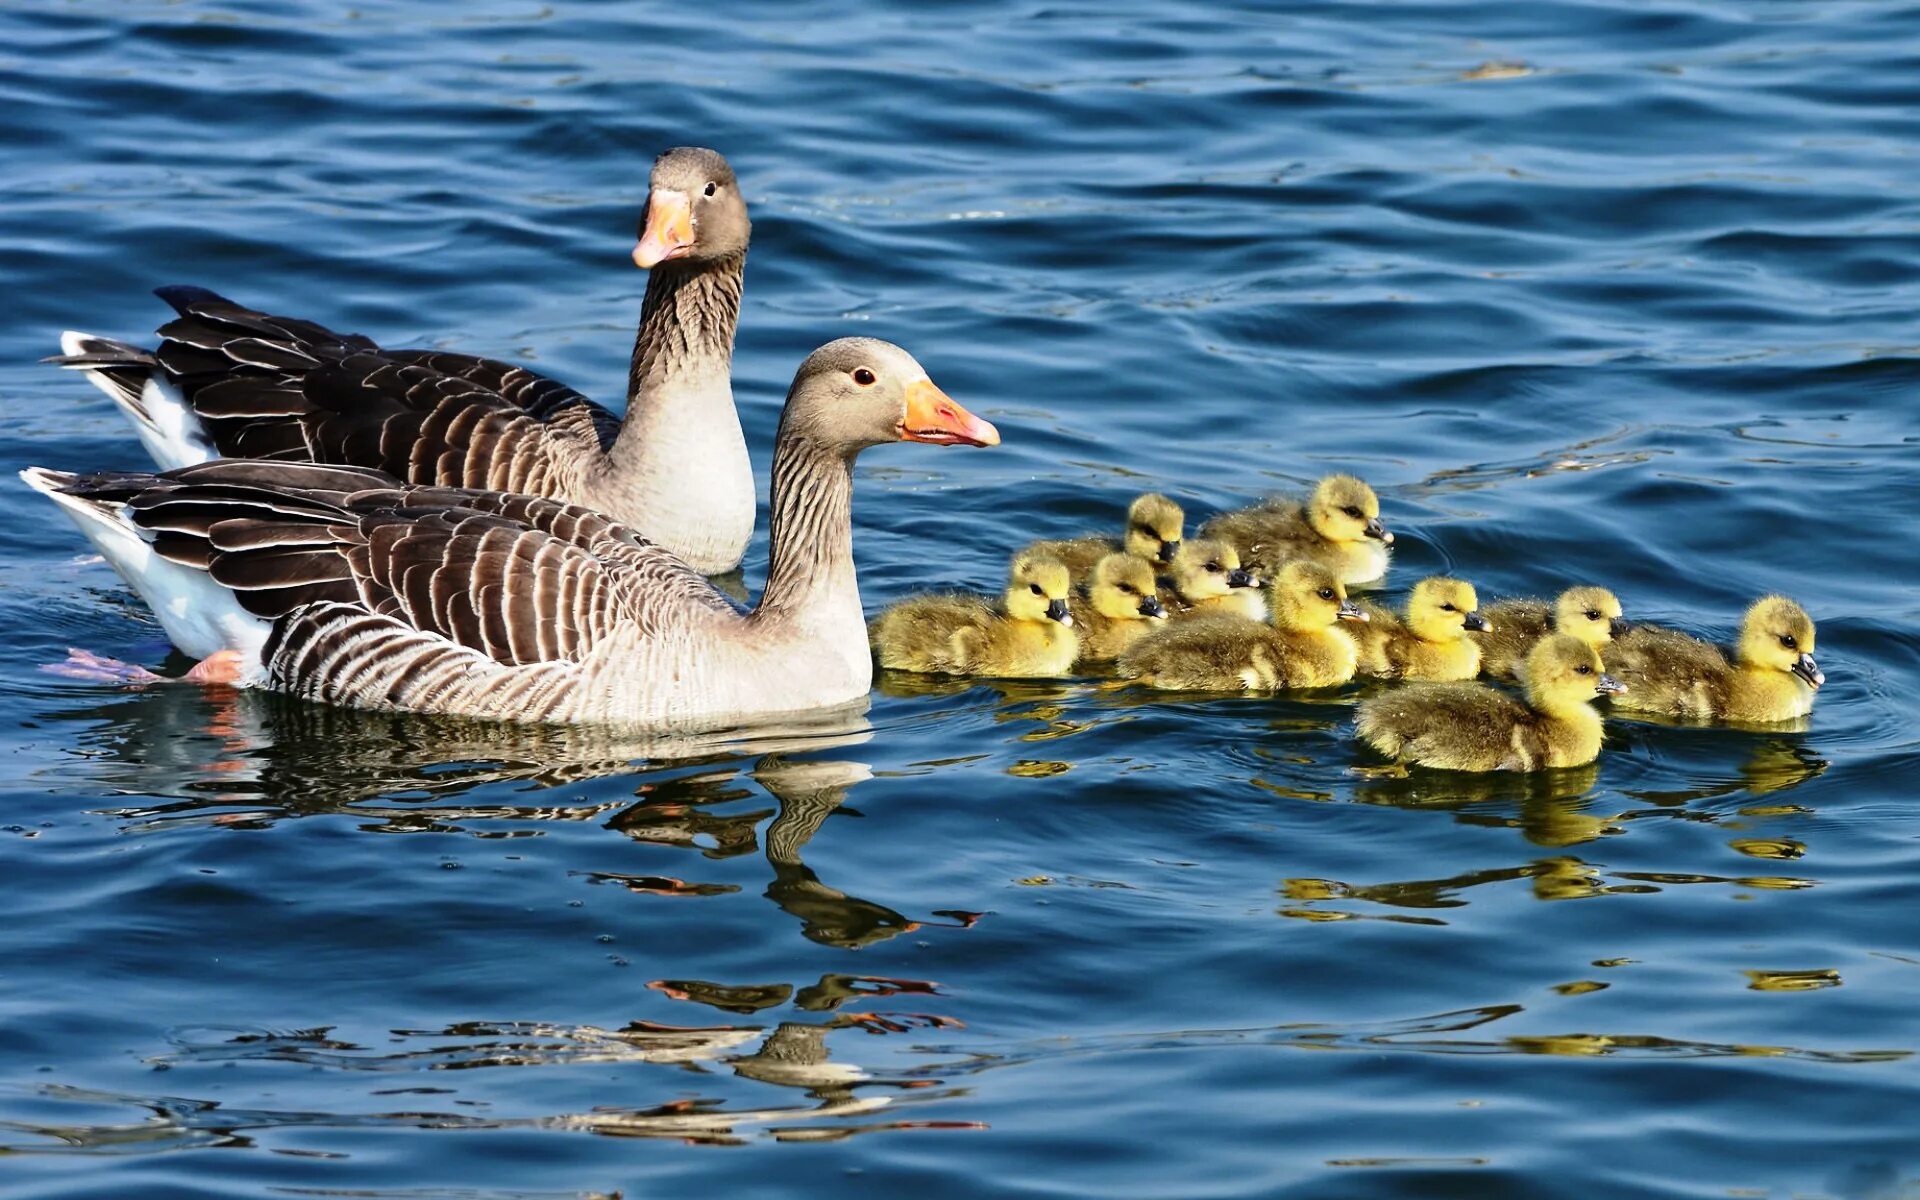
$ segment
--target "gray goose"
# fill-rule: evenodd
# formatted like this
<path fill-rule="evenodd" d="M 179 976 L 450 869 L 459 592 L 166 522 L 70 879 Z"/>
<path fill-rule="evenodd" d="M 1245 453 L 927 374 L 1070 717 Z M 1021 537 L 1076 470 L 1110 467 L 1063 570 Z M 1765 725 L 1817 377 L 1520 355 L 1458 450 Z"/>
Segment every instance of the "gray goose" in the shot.
<path fill-rule="evenodd" d="M 163 471 L 228 456 L 372 467 L 413 483 L 525 492 L 580 504 L 615 516 L 704 574 L 724 573 L 739 565 L 756 518 L 752 471 L 731 390 L 729 374 L 750 225 L 733 173 L 718 152 L 685 146 L 662 153 L 653 166 L 647 212 L 632 258 L 650 273 L 631 362 L 625 422 L 566 385 L 512 364 L 470 355 L 423 349 L 383 349 L 368 338 L 246 308 L 203 288 L 177 286 L 157 289 L 179 316 L 160 328 L 157 351 L 74 331 L 62 335 L 64 354 L 51 361 L 82 371 L 120 406 Z"/>
<path fill-rule="evenodd" d="M 159 474 L 76 475 L 33 468 L 22 476 L 60 506 L 154 611 L 177 647 L 204 660 L 192 679 L 276 689 L 309 699 L 372 709 L 543 721 L 603 721 L 665 729 L 698 729 L 859 701 L 870 687 L 871 668 L 851 549 L 852 462 L 861 449 L 891 441 L 993 446 L 999 433 L 939 391 L 912 356 L 885 341 L 849 337 L 817 349 L 797 371 L 779 427 L 773 464 L 770 570 L 759 606 L 742 615 L 697 571 L 618 521 L 573 504 L 519 494 L 398 484 L 377 472 L 329 465 L 221 460 Z M 82 659 L 81 668 L 114 678 L 113 664 Z"/>

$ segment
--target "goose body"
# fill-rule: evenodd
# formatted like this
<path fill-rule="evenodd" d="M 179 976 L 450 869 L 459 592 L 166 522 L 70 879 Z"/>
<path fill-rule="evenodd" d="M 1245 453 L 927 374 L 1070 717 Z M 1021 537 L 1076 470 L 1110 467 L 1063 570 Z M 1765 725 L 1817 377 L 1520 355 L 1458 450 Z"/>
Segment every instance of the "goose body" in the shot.
<path fill-rule="evenodd" d="M 1599 657 L 1590 647 L 1567 635 L 1554 635 L 1538 644 L 1529 656 L 1527 696 L 1525 702 L 1485 684 L 1470 682 L 1412 684 L 1361 702 L 1356 715 L 1356 736 L 1383 754 L 1412 765 L 1473 772 L 1525 771 L 1586 765 L 1598 757 L 1604 724 L 1591 702 L 1599 695 L 1618 695 L 1623 686 L 1602 671 Z"/>
<path fill-rule="evenodd" d="M 1769 596 L 1755 602 L 1745 614 L 1733 653 L 1675 630 L 1637 623 L 1616 639 L 1607 653 L 1612 670 L 1629 686 L 1628 694 L 1613 701 L 1616 711 L 1662 714 L 1699 720 L 1768 723 L 1807 717 L 1825 677 L 1813 657 L 1816 627 L 1801 606 L 1782 596 Z"/>
<path fill-rule="evenodd" d="M 162 471 L 226 456 L 370 467 L 412 483 L 532 493 L 606 512 L 706 574 L 736 568 L 752 533 L 756 511 L 752 470 L 730 388 L 731 357 L 750 224 L 731 170 L 715 151 L 683 147 L 661 155 L 653 168 L 647 218 L 633 259 L 651 270 L 631 363 L 624 421 L 564 384 L 506 362 L 437 350 L 384 349 L 366 337 L 249 309 L 199 287 L 159 288 L 178 318 L 162 327 L 156 351 L 76 331 L 63 335 L 61 364 L 82 371 L 121 408 Z"/>
<path fill-rule="evenodd" d="M 80 476 L 34 469 L 24 477 L 61 507 L 149 604 L 182 651 L 198 656 L 234 655 L 239 683 L 362 708 L 543 721 L 607 721 L 661 728 L 692 728 L 848 703 L 864 696 L 872 675 L 851 552 L 851 461 L 861 448 L 895 440 L 990 446 L 999 434 L 939 392 L 909 355 L 888 343 L 855 337 L 828 344 L 802 364 L 783 414 L 774 465 L 772 552 L 767 587 L 756 609 L 742 615 L 698 571 L 615 520 L 579 506 L 529 495 L 402 484 L 369 469 L 224 459 L 163 474 Z"/>
<path fill-rule="evenodd" d="M 1463 581 L 1436 576 L 1419 582 L 1408 597 L 1404 614 L 1396 614 L 1381 605 L 1360 602 L 1370 620 L 1350 630 L 1359 648 L 1359 673 L 1380 678 L 1444 682 L 1473 679 L 1481 670 L 1481 648 L 1476 637 L 1489 629 L 1488 621 L 1479 614 L 1475 588 Z"/>
<path fill-rule="evenodd" d="M 1139 639 L 1119 657 L 1119 674 L 1165 690 L 1260 691 L 1337 685 L 1352 680 L 1358 659 L 1354 641 L 1335 626 L 1339 620 L 1365 620 L 1333 573 L 1313 563 L 1296 563 L 1284 568 L 1273 586 L 1273 624 L 1232 615 L 1206 615 L 1173 624 Z"/>
<path fill-rule="evenodd" d="M 1625 629 L 1620 601 L 1608 589 L 1592 586 L 1578 586 L 1565 590 L 1551 602 L 1534 599 L 1512 599 L 1496 603 L 1481 611 L 1492 627 L 1480 637 L 1482 672 L 1492 678 L 1518 680 L 1528 652 L 1543 638 L 1555 632 L 1566 632 L 1596 649 L 1605 661 L 1611 640 Z"/>
<path fill-rule="evenodd" d="M 1017 678 L 1056 678 L 1068 675 L 1080 652 L 1069 605 L 1070 580 L 1066 566 L 1050 556 L 1025 551 L 1013 561 L 1008 589 L 997 608 L 987 597 L 961 593 L 916 595 L 889 607 L 871 622 L 869 633 L 875 660 L 883 668 L 922 673 Z"/>
<path fill-rule="evenodd" d="M 1270 578 L 1286 563 L 1297 560 L 1313 561 L 1332 569 L 1344 585 L 1375 582 L 1386 576 L 1393 536 L 1380 521 L 1378 497 L 1369 485 L 1349 475 L 1334 475 L 1321 480 L 1305 502 L 1269 498 L 1250 507 L 1215 516 L 1201 527 L 1200 536 L 1222 540 L 1233 546 L 1246 569 Z"/>
<path fill-rule="evenodd" d="M 1059 560 L 1067 567 L 1076 586 L 1085 585 L 1098 561 L 1111 553 L 1124 553 L 1152 563 L 1165 564 L 1172 560 L 1182 541 L 1185 516 L 1181 507 L 1166 496 L 1156 493 L 1146 493 L 1135 498 L 1128 508 L 1126 530 L 1121 538 L 1093 535 L 1064 539 L 1035 541 L 1026 548 L 1025 553 L 1046 555 Z"/>

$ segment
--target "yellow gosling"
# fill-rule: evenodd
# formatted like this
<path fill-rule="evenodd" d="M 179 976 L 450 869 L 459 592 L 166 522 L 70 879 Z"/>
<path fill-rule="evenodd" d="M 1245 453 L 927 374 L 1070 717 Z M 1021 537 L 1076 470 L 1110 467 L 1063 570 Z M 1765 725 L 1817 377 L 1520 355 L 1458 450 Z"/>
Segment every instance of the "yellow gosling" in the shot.
<path fill-rule="evenodd" d="M 1077 604 L 1076 630 L 1079 640 L 1080 663 L 1110 662 L 1142 636 L 1164 625 L 1167 613 L 1157 594 L 1157 580 L 1149 562 L 1125 553 L 1112 553 L 1097 561 L 1084 592 L 1084 602 Z"/>
<path fill-rule="evenodd" d="M 877 664 L 883 668 L 924 673 L 997 677 L 1055 678 L 1069 675 L 1079 651 L 1069 607 L 1070 582 L 1067 568 L 1055 558 L 1025 552 L 1014 559 L 1009 586 L 998 608 L 985 597 L 968 594 L 930 594 L 911 597 L 890 607 L 869 623 L 869 638 Z"/>
<path fill-rule="evenodd" d="M 1387 573 L 1393 536 L 1381 522 L 1378 498 L 1371 486 L 1355 477 L 1342 474 L 1321 479 L 1306 503 L 1274 499 L 1212 518 L 1200 529 L 1200 536 L 1224 540 L 1234 547 L 1247 569 L 1270 577 L 1286 562 L 1303 559 L 1320 563 L 1334 571 L 1344 585 L 1380 581 Z"/>
<path fill-rule="evenodd" d="M 1488 631 L 1491 625 L 1478 611 L 1477 593 L 1470 582 L 1435 576 L 1418 582 L 1408 597 L 1404 616 L 1396 615 L 1382 606 L 1361 602 L 1370 620 L 1349 630 L 1359 647 L 1359 674 L 1385 678 L 1440 682 L 1469 680 L 1480 674 L 1482 650 L 1477 635 Z"/>
<path fill-rule="evenodd" d="M 1347 599 L 1345 589 L 1332 572 L 1314 563 L 1295 563 L 1285 567 L 1273 587 L 1273 624 L 1266 624 L 1238 616 L 1211 615 L 1175 624 L 1142 638 L 1119 657 L 1119 674 L 1168 690 L 1257 691 L 1338 685 L 1352 680 L 1358 655 L 1353 640 L 1335 627 L 1340 620 L 1365 620 L 1365 614 Z"/>
<path fill-rule="evenodd" d="M 1527 654 L 1540 639 L 1554 632 L 1567 633 L 1594 648 L 1607 661 L 1609 643 L 1625 629 L 1620 602 L 1610 590 L 1595 586 L 1575 586 L 1564 591 L 1552 602 L 1535 599 L 1512 599 L 1497 603 L 1481 611 L 1492 627 L 1480 640 L 1482 673 L 1492 678 L 1518 680 Z"/>
<path fill-rule="evenodd" d="M 1171 562 L 1182 541 L 1185 517 L 1182 507 L 1164 495 L 1149 493 L 1138 496 L 1129 506 L 1124 537 L 1086 536 L 1070 539 L 1035 541 L 1022 552 L 1053 556 L 1067 567 L 1076 585 L 1084 585 L 1098 561 L 1110 553 L 1121 552 L 1152 563 L 1164 565 Z"/>
<path fill-rule="evenodd" d="M 1357 711 L 1356 736 L 1379 752 L 1408 764 L 1459 771 L 1525 771 L 1586 765 L 1598 757 L 1604 722 L 1591 703 L 1600 695 L 1620 695 L 1627 686 L 1604 672 L 1594 648 L 1568 635 L 1554 634 L 1538 642 L 1527 660 L 1527 689 L 1525 703 L 1484 683 L 1417 683 L 1364 701 Z"/>
<path fill-rule="evenodd" d="M 1221 540 L 1202 538 L 1184 543 L 1168 568 L 1166 597 L 1170 611 L 1178 619 L 1216 615 L 1232 615 L 1255 621 L 1264 621 L 1268 614 L 1267 602 L 1261 592 L 1261 578 L 1244 569 L 1234 548 Z"/>
<path fill-rule="evenodd" d="M 1614 705 L 1615 710 L 1654 713 L 1705 720 L 1762 723 L 1792 720 L 1808 715 L 1825 676 L 1814 659 L 1816 626 L 1801 606 L 1783 596 L 1771 595 L 1756 601 L 1746 612 L 1731 659 L 1723 649 L 1674 630 L 1636 624 L 1615 640 L 1607 655 L 1616 672 L 1632 690 Z"/>

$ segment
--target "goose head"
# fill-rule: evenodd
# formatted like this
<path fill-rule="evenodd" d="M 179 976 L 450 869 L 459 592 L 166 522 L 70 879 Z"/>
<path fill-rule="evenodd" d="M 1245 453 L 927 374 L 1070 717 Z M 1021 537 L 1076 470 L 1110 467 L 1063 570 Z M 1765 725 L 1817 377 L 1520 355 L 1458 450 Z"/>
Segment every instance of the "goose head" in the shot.
<path fill-rule="evenodd" d="M 1564 712 L 1584 706 L 1600 696 L 1625 693 L 1627 689 L 1624 684 L 1604 672 L 1600 657 L 1594 648 L 1568 634 L 1554 634 L 1542 639 L 1528 655 L 1526 673 L 1528 698 L 1533 707 L 1544 712 Z"/>
<path fill-rule="evenodd" d="M 1127 553 L 1114 553 L 1105 556 L 1096 563 L 1088 590 L 1088 600 L 1095 612 L 1110 620 L 1163 620 L 1167 613 L 1157 595 L 1155 576 L 1151 564 L 1140 557 Z"/>
<path fill-rule="evenodd" d="M 1147 493 L 1136 498 L 1129 507 L 1127 531 L 1123 542 L 1126 553 L 1145 560 L 1162 564 L 1171 562 L 1181 543 L 1184 523 L 1184 512 L 1176 502 L 1159 493 Z"/>
<path fill-rule="evenodd" d="M 1615 636 L 1625 631 L 1622 606 L 1616 596 L 1607 589 L 1593 586 L 1578 586 L 1566 590 L 1556 599 L 1553 611 L 1553 628 L 1558 632 L 1569 634 L 1596 648 L 1609 644 Z"/>
<path fill-rule="evenodd" d="M 941 445 L 993 446 L 1001 441 L 994 425 L 970 413 L 931 382 L 924 368 L 910 354 L 896 345 L 874 338 L 854 337 L 835 340 L 812 352 L 797 371 L 782 418 L 781 437 L 796 436 L 849 457 L 865 448 L 898 440 Z"/>
<path fill-rule="evenodd" d="M 1826 679 L 1813 657 L 1816 633 L 1814 623 L 1801 606 L 1786 597 L 1771 595 L 1754 602 L 1743 619 L 1737 646 L 1737 658 L 1745 666 L 1793 673 L 1811 688 L 1818 689 Z"/>
<path fill-rule="evenodd" d="M 1471 584 L 1461 580 L 1444 577 L 1433 577 L 1421 581 L 1414 587 L 1407 601 L 1407 624 L 1417 638 L 1429 642 L 1448 642 L 1457 640 L 1470 632 L 1485 632 L 1491 629 L 1489 622 L 1478 614 L 1477 593 Z"/>
<path fill-rule="evenodd" d="M 1260 579 L 1244 569 L 1235 548 L 1223 540 L 1202 538 L 1185 541 L 1173 557 L 1170 572 L 1182 596 L 1196 602 L 1225 596 L 1235 588 L 1260 586 Z"/>
<path fill-rule="evenodd" d="M 1327 540 L 1337 543 L 1357 543 L 1371 537 L 1391 546 L 1395 537 L 1381 522 L 1378 498 L 1373 489 L 1363 481 L 1350 475 L 1338 474 L 1323 478 L 1316 486 L 1307 506 L 1307 519 L 1312 528 Z"/>
<path fill-rule="evenodd" d="M 670 260 L 713 261 L 745 254 L 751 229 L 746 207 L 729 164 L 717 151 L 698 147 L 676 147 L 661 153 L 653 165 L 646 212 L 632 256 L 636 264 L 646 270 Z"/>
<path fill-rule="evenodd" d="M 1070 576 L 1067 567 L 1054 556 L 1039 554 L 1022 554 L 1013 560 L 1005 603 L 1008 616 L 1016 620 L 1033 621 L 1053 620 L 1070 627 L 1074 624 L 1069 609 Z"/>
<path fill-rule="evenodd" d="M 1304 560 L 1297 560 L 1284 566 L 1276 577 L 1271 590 L 1270 603 L 1273 622 L 1279 628 L 1303 632 L 1330 628 L 1341 620 L 1367 622 L 1367 613 L 1349 600 L 1345 586 L 1335 573 L 1320 564 Z"/>

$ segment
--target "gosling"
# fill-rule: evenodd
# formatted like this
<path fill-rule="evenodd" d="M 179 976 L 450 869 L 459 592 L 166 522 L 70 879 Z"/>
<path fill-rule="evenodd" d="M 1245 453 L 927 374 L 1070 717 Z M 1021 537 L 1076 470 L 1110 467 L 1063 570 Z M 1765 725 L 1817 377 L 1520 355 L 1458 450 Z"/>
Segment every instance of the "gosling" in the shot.
<path fill-rule="evenodd" d="M 1404 618 L 1380 606 L 1362 602 L 1370 621 L 1349 631 L 1359 646 L 1359 674 L 1383 678 L 1440 682 L 1471 680 L 1481 672 L 1482 648 L 1474 634 L 1486 633 L 1492 626 L 1478 611 L 1477 593 L 1471 583 L 1446 577 L 1434 577 L 1420 581 L 1408 596 Z"/>
<path fill-rule="evenodd" d="M 1124 537 L 1085 536 L 1071 539 L 1035 541 L 1023 553 L 1050 555 L 1066 565 L 1076 585 L 1084 585 L 1098 561 L 1110 553 L 1121 552 L 1162 566 L 1172 561 L 1182 541 L 1185 516 L 1180 505 L 1160 493 L 1149 493 L 1138 496 L 1129 506 Z"/>
<path fill-rule="evenodd" d="M 1541 640 L 1528 655 L 1526 703 L 1483 683 L 1434 683 L 1413 685 L 1365 700 L 1358 708 L 1355 732 L 1362 741 L 1387 756 L 1412 765 L 1471 772 L 1518 771 L 1583 766 L 1598 757 L 1604 723 L 1591 702 L 1599 696 L 1624 694 L 1627 685 L 1604 672 L 1596 650 L 1568 634 L 1555 634 Z"/>
<path fill-rule="evenodd" d="M 1338 474 L 1321 479 L 1306 503 L 1273 499 L 1210 519 L 1200 530 L 1200 536 L 1223 539 L 1234 547 L 1249 570 L 1271 575 L 1284 563 L 1298 559 L 1318 562 L 1333 570 L 1344 585 L 1374 582 L 1386 576 L 1394 535 L 1380 522 L 1378 497 L 1369 485 L 1353 476 Z"/>
<path fill-rule="evenodd" d="M 869 638 L 877 664 L 883 668 L 921 673 L 1015 678 L 1051 678 L 1069 675 L 1079 652 L 1069 605 L 1070 576 L 1064 564 L 1048 556 L 1023 553 L 1013 560 L 1009 586 L 997 608 L 987 597 L 969 594 L 928 594 L 907 598 L 884 611 L 869 624 Z"/>
<path fill-rule="evenodd" d="M 1167 690 L 1258 691 L 1339 685 L 1352 680 L 1358 656 L 1354 641 L 1335 626 L 1338 621 L 1366 621 L 1366 614 L 1348 599 L 1344 586 L 1331 570 L 1314 563 L 1296 562 L 1285 567 L 1272 587 L 1272 625 L 1237 616 L 1211 615 L 1176 624 L 1142 638 L 1119 657 L 1119 674 Z"/>
<path fill-rule="evenodd" d="M 1079 641 L 1079 662 L 1100 663 L 1112 661 L 1139 638 L 1164 624 L 1167 612 L 1157 594 L 1157 582 L 1151 565 L 1142 559 L 1125 553 L 1112 553 L 1098 560 L 1083 594 L 1085 603 L 1077 604 L 1078 615 L 1075 628 Z"/>
<path fill-rule="evenodd" d="M 1664 627 L 1635 625 L 1616 640 L 1607 655 L 1616 672 L 1632 689 L 1627 698 L 1614 702 L 1616 710 L 1660 714 L 1702 720 L 1763 724 L 1807 717 L 1825 677 L 1814 658 L 1816 626 L 1801 606 L 1783 596 L 1769 595 L 1755 602 L 1746 612 L 1731 657 L 1719 647 Z"/>
<path fill-rule="evenodd" d="M 1496 603 L 1483 611 L 1493 628 L 1480 640 L 1482 673 L 1493 678 L 1517 681 L 1528 653 L 1537 642 L 1552 632 L 1566 633 L 1591 646 L 1606 660 L 1610 643 L 1626 629 L 1621 603 L 1611 591 L 1597 586 L 1575 586 L 1564 591 L 1551 603 L 1535 599 L 1514 599 Z"/>
<path fill-rule="evenodd" d="M 1261 589 L 1261 579 L 1243 567 L 1234 548 L 1222 541 L 1203 537 L 1185 543 L 1174 557 L 1165 582 L 1165 597 L 1172 612 L 1181 619 L 1206 615 L 1231 615 L 1264 622 L 1269 610 Z"/>

